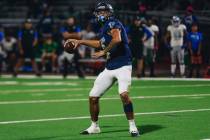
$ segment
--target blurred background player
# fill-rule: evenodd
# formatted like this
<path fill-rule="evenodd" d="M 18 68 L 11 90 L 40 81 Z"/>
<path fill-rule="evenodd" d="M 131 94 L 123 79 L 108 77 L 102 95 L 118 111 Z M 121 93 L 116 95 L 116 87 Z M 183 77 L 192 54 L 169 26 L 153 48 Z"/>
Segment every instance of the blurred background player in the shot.
<path fill-rule="evenodd" d="M 5 60 L 7 68 L 5 69 L 9 72 L 12 72 L 13 74 L 14 70 L 14 67 L 16 63 L 17 55 L 17 41 L 15 37 L 13 35 L 12 37 L 12 32 L 8 29 L 6 29 L 5 32 L 5 36 L 2 41 L 1 43 L 3 51 L 4 51 L 5 56 Z"/>
<path fill-rule="evenodd" d="M 24 64 L 26 58 L 30 58 L 30 59 L 33 69 L 37 76 L 41 76 L 40 75 L 35 59 L 35 48 L 33 48 L 37 45 L 38 41 L 38 34 L 34 28 L 33 29 L 33 25 L 31 19 L 27 19 L 24 23 L 23 27 L 18 33 L 18 44 L 19 54 L 19 58 L 14 70 L 14 77 L 16 77 L 20 67 Z"/>
<path fill-rule="evenodd" d="M 88 23 L 85 29 L 81 31 L 81 38 L 84 39 L 89 39 L 87 40 L 95 39 L 96 37 L 96 33 L 93 32 L 92 27 L 90 23 Z M 91 55 L 95 53 L 95 49 L 94 48 L 90 48 L 84 45 L 83 45 L 78 48 L 80 56 L 82 57 L 80 58 L 91 58 Z"/>
<path fill-rule="evenodd" d="M 75 44 L 75 47 L 79 46 L 80 44 L 89 46 L 94 48 L 103 49 L 98 52 L 94 53 L 93 58 L 97 58 L 107 55 L 107 60 L 106 67 L 103 72 L 101 72 L 94 82 L 94 85 L 89 95 L 89 103 L 91 118 L 92 123 L 91 123 L 90 127 L 85 130 L 80 133 L 82 134 L 92 134 L 101 133 L 100 128 L 98 124 L 99 108 L 99 100 L 102 95 L 112 86 L 115 81 L 118 81 L 118 91 L 120 95 L 122 101 L 125 114 L 129 123 L 129 131 L 132 137 L 140 136 L 138 130 L 135 124 L 134 117 L 133 105 L 131 100 L 129 97 L 129 87 L 131 83 L 132 63 L 132 58 L 129 46 L 128 45 L 128 39 L 126 31 L 122 23 L 113 16 L 113 9 L 111 5 L 103 2 L 96 5 L 95 12 L 94 12 L 97 19 L 99 23 L 103 25 L 100 35 L 100 40 L 75 40 L 70 39 L 65 43 L 72 42 Z"/>
<path fill-rule="evenodd" d="M 2 39 L 3 41 L 4 35 L 4 29 L 0 23 L 0 77 L 2 72 L 2 66 L 3 68 L 2 64 L 3 66 L 3 62 L 5 55 L 5 54 L 3 50 L 3 46 L 1 44 Z"/>
<path fill-rule="evenodd" d="M 190 79 L 193 75 L 194 68 L 195 70 L 196 68 L 196 77 L 199 78 L 200 76 L 200 69 L 202 61 L 202 57 L 201 53 L 202 47 L 202 33 L 198 32 L 198 26 L 197 24 L 193 24 L 191 28 L 191 32 L 188 35 L 188 47 L 190 52 L 191 64 L 189 73 L 189 77 Z"/>
<path fill-rule="evenodd" d="M 143 48 L 144 63 L 143 72 L 144 74 L 146 63 L 150 68 L 150 77 L 154 77 L 155 76 L 154 72 L 154 68 L 155 62 L 156 52 L 158 48 L 157 45 L 158 47 L 158 36 L 159 30 L 158 26 L 154 24 L 153 20 L 150 17 L 147 22 L 147 28 L 151 33 L 152 35 L 148 40 L 144 41 L 144 45 L 143 43 L 144 49 Z M 146 33 L 145 35 L 147 36 Z"/>
<path fill-rule="evenodd" d="M 48 35 L 49 34 L 53 34 L 53 28 L 55 24 L 53 16 L 51 12 L 51 9 L 50 8 L 46 8 L 45 10 L 44 8 L 43 15 L 38 23 L 37 28 L 38 31 L 41 37 L 44 37 Z"/>
<path fill-rule="evenodd" d="M 185 48 L 184 39 L 186 35 L 186 26 L 182 24 L 180 18 L 177 16 L 173 16 L 171 22 L 171 26 L 170 24 L 167 28 L 167 33 L 165 37 L 165 43 L 170 50 L 171 60 L 171 76 L 174 77 L 175 77 L 176 67 L 177 59 L 178 59 L 181 77 L 185 77 L 185 72 L 184 55 L 184 50 Z"/>
<path fill-rule="evenodd" d="M 142 73 L 143 65 L 143 43 L 151 37 L 152 37 L 152 33 L 148 30 L 144 24 L 146 22 L 144 18 L 140 18 L 138 15 L 134 20 L 129 32 L 130 41 L 131 49 L 133 56 L 137 61 L 137 68 L 136 73 L 138 78 L 143 77 L 144 75 L 144 73 Z"/>
<path fill-rule="evenodd" d="M 58 47 L 58 46 L 57 42 L 53 41 L 52 34 L 47 34 L 49 35 L 45 35 L 45 39 L 43 44 L 42 55 L 41 59 L 42 67 L 42 71 L 46 71 L 46 60 L 50 60 L 52 64 L 52 70 L 55 74 L 56 73 L 58 72 L 57 61 L 57 52 L 56 54 Z"/>
<path fill-rule="evenodd" d="M 195 16 L 193 12 L 194 12 L 194 10 L 192 6 L 188 6 L 186 10 L 185 15 L 183 19 L 183 23 L 186 27 L 187 28 L 187 32 L 191 32 L 191 28 L 193 24 L 197 24 L 198 26 L 198 20 L 196 16 Z"/>
<path fill-rule="evenodd" d="M 72 0 L 63 0 L 59 1 L 49 0 L 31 0 L 29 1 L 25 0 L 21 1 L 9 0 L 0 0 L 0 6 L 3 7 L 0 11 L 0 42 L 6 33 L 4 29 L 9 28 L 11 31 L 13 36 L 18 40 L 17 35 L 18 30 L 22 23 L 26 18 L 32 18 L 33 24 L 38 33 L 38 45 L 35 49 L 35 55 L 38 66 L 40 66 L 41 52 L 42 47 L 47 34 L 52 34 L 53 40 L 62 46 L 62 37 L 60 30 L 66 18 L 74 16 L 76 20 L 76 26 L 81 26 L 80 39 L 90 38 L 94 33 L 90 30 L 94 30 L 97 38 L 101 26 L 96 22 L 92 13 L 94 9 L 93 4 L 94 1 L 88 1 L 81 5 L 80 2 L 75 2 Z M 203 1 L 191 1 L 187 0 L 181 1 L 175 1 L 168 3 L 163 0 L 159 1 L 142 1 L 136 0 L 129 4 L 129 0 L 122 0 L 118 1 L 112 1 L 111 3 L 116 6 L 116 15 L 124 25 L 129 34 L 136 34 L 129 31 L 131 24 L 133 29 L 135 17 L 138 15 L 147 19 L 150 17 L 155 17 L 160 28 L 160 32 L 158 36 L 160 45 L 157 55 L 156 72 L 157 73 L 163 76 L 168 76 L 166 71 L 168 70 L 167 65 L 171 65 L 168 55 L 170 54 L 164 47 L 164 38 L 167 25 L 171 18 L 175 13 L 182 18 L 182 23 L 186 26 L 188 34 L 191 30 L 191 26 L 195 23 L 205 36 L 209 36 L 210 33 L 208 12 L 208 8 L 210 4 L 207 0 Z M 63 47 L 58 47 L 57 55 L 62 60 L 68 56 L 68 61 L 73 60 L 67 66 L 67 72 L 74 74 L 79 73 L 79 69 L 75 67 L 79 65 L 81 71 L 83 70 L 88 74 L 95 74 L 102 69 L 104 63 L 103 62 L 99 68 L 99 60 L 91 60 L 90 55 L 94 53 L 95 49 L 84 47 L 78 48 L 79 53 L 78 57 L 74 57 L 70 54 L 62 55 Z M 154 64 L 148 65 L 150 53 L 146 54 L 146 59 L 143 60 L 144 55 L 142 50 L 143 45 L 136 44 L 140 42 L 146 46 L 148 46 L 141 41 L 134 41 L 134 44 L 131 39 L 131 45 L 130 43 L 134 58 L 133 65 L 134 63 L 134 71 L 139 76 L 137 77 L 144 76 L 144 67 L 143 62 L 145 62 L 146 70 L 151 71 Z M 202 42 L 203 46 L 204 46 L 202 56 L 202 65 L 209 65 L 210 60 L 208 39 L 204 38 Z M 190 64 L 190 54 L 189 49 L 185 49 L 185 71 L 189 72 Z M 26 59 L 26 63 L 22 67 L 24 72 L 27 71 L 31 71 L 30 59 Z M 4 57 L 3 62 L 3 72 L 7 73 L 7 66 L 11 66 L 14 64 L 6 64 L 7 58 Z M 49 68 L 51 68 L 49 61 L 46 61 L 46 68 L 47 72 L 51 72 Z M 73 57 L 74 58 L 80 63 L 75 64 Z M 63 65 L 59 62 L 60 66 L 62 72 Z M 90 27 L 87 23 L 91 23 L 92 29 Z M 138 59 L 138 67 L 136 67 L 136 62 Z M 139 40 L 138 35 L 135 36 Z M 142 46 L 140 47 L 132 47 L 134 46 Z M 141 21 L 142 24 L 145 21 Z"/>
<path fill-rule="evenodd" d="M 0 42 L 3 40 L 4 36 L 4 29 L 0 23 Z"/>
<path fill-rule="evenodd" d="M 67 76 L 68 72 L 68 63 L 72 62 L 71 58 L 72 59 L 73 58 L 73 60 L 77 74 L 79 78 L 84 78 L 84 73 L 79 62 L 79 60 L 81 57 L 78 51 L 78 49 L 77 48 L 74 52 L 74 53 L 72 58 L 72 54 L 70 54 L 64 51 L 62 55 L 60 55 L 59 60 L 60 66 L 62 65 L 64 66 L 63 75 L 65 77 Z M 71 39 L 80 39 L 81 37 L 81 31 L 80 27 L 76 25 L 75 20 L 75 18 L 71 16 L 71 17 L 68 18 L 65 25 L 60 29 L 61 33 L 64 40 Z"/>
<path fill-rule="evenodd" d="M 3 47 L 0 43 L 0 77 L 2 73 L 3 63 L 5 55 L 4 50 L 3 52 Z"/>

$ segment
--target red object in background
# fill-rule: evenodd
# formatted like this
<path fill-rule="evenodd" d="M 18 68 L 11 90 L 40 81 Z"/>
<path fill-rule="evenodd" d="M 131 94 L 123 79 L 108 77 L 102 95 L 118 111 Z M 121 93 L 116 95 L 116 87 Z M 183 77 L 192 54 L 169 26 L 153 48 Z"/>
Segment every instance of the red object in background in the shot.
<path fill-rule="evenodd" d="M 147 9 L 145 5 L 143 4 L 139 4 L 139 11 L 142 13 L 146 12 Z"/>
<path fill-rule="evenodd" d="M 205 78 L 210 78 L 210 66 L 208 66 L 205 72 L 204 77 Z"/>
<path fill-rule="evenodd" d="M 101 61 L 95 61 L 93 62 L 89 62 L 88 64 L 91 68 L 96 69 L 101 69 L 103 66 L 104 68 L 105 62 Z"/>
<path fill-rule="evenodd" d="M 193 5 L 189 5 L 186 9 L 186 11 L 192 13 L 194 10 L 195 9 L 191 6 Z"/>

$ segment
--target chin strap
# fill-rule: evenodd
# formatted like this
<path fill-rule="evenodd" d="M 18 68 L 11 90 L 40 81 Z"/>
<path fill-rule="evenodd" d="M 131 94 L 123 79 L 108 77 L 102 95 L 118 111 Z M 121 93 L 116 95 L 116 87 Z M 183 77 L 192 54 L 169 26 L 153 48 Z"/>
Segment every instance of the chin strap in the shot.
<path fill-rule="evenodd" d="M 104 16 L 98 16 L 98 21 L 103 22 L 107 21 L 106 20 L 106 17 Z"/>

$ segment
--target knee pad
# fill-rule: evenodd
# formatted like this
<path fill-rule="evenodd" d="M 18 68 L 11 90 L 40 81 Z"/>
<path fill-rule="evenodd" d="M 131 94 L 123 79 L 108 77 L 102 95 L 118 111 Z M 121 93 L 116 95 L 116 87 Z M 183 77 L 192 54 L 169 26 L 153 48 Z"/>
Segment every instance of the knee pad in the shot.
<path fill-rule="evenodd" d="M 93 104 L 95 104 L 99 102 L 99 97 L 89 97 L 90 102 Z"/>

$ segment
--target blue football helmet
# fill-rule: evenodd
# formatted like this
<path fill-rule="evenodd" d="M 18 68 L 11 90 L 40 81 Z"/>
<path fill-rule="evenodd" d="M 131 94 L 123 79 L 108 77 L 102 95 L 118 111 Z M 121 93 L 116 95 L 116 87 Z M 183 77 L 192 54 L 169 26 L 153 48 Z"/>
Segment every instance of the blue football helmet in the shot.
<path fill-rule="evenodd" d="M 104 22 L 109 19 L 109 17 L 113 16 L 114 11 L 112 6 L 110 4 L 103 2 L 101 2 L 97 4 L 94 11 L 94 15 L 96 16 L 97 20 L 97 21 L 102 22 Z M 108 12 L 107 16 L 105 16 L 99 13 L 102 11 Z"/>

